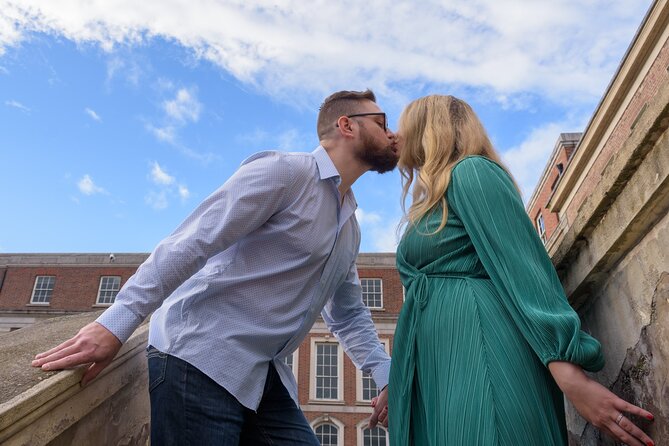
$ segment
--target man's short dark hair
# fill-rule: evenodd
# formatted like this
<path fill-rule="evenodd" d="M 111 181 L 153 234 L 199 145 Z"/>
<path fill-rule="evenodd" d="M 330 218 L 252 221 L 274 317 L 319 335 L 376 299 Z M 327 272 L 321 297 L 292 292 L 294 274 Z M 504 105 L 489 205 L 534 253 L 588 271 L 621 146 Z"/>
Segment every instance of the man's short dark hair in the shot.
<path fill-rule="evenodd" d="M 334 128 L 336 122 L 339 117 L 357 113 L 361 102 L 365 100 L 376 102 L 375 94 L 369 89 L 362 92 L 358 91 L 340 91 L 333 94 L 325 99 L 320 108 L 317 123 L 317 132 L 319 139 L 322 139 L 328 132 Z"/>

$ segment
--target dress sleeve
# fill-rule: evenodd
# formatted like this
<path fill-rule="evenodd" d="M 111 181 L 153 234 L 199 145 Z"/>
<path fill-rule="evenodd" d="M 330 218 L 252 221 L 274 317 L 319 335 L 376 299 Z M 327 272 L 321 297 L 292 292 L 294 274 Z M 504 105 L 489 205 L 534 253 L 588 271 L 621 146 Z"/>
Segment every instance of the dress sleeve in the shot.
<path fill-rule="evenodd" d="M 460 217 L 481 261 L 516 325 L 545 366 L 552 361 L 566 361 L 578 364 L 588 371 L 598 371 L 605 365 L 600 343 L 594 338 L 582 331 L 579 317 L 569 304 L 551 261 L 525 210 L 520 196 L 509 174 L 497 164 L 483 157 L 468 157 L 455 166 L 447 195 L 447 200 L 453 212 Z"/>

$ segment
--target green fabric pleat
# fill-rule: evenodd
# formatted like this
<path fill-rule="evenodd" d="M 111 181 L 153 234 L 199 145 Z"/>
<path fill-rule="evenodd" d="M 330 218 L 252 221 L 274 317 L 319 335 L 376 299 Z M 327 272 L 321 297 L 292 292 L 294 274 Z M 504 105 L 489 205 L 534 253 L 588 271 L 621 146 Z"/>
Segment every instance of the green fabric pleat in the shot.
<path fill-rule="evenodd" d="M 567 445 L 562 394 L 545 366 L 553 360 L 571 361 L 592 372 L 601 369 L 604 363 L 599 342 L 580 330 L 580 319 L 569 305 L 551 262 L 525 211 L 522 201 L 509 175 L 497 164 L 483 157 L 473 156 L 464 159 L 454 168 L 447 194 L 449 216 L 446 227 L 435 235 L 428 235 L 438 228 L 442 212 L 438 210 L 406 230 L 398 249 L 396 263 L 406 291 L 406 300 L 400 314 L 394 339 L 389 388 L 389 425 L 391 445 L 445 446 L 518 445 Z"/>

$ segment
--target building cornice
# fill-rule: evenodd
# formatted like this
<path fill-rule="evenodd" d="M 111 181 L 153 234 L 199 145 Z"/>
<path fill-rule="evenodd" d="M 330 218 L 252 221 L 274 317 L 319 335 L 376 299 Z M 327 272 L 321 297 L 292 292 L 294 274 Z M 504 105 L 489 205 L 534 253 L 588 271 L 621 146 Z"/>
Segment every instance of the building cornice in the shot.
<path fill-rule="evenodd" d="M 568 169 L 556 188 L 547 205 L 551 212 L 560 212 L 565 208 L 578 184 L 587 172 L 590 165 L 607 141 L 606 135 L 618 122 L 615 115 L 624 111 L 626 103 L 630 102 L 636 83 L 645 76 L 650 67 L 645 62 L 650 58 L 650 54 L 665 43 L 661 39 L 669 24 L 669 13 L 668 0 L 655 0 L 646 15 L 595 111 L 584 132 L 583 137 L 576 148 Z"/>

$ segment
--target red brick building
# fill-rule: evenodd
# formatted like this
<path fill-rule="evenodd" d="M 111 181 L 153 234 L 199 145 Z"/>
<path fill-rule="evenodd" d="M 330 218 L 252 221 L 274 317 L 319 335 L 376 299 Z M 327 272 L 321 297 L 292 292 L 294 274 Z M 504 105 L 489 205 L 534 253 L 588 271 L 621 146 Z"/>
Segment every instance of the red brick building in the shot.
<path fill-rule="evenodd" d="M 566 170 L 583 133 L 561 133 L 556 143 L 550 158 L 533 193 L 527 206 L 527 211 L 544 244 L 546 245 L 557 228 L 559 223 L 558 215 L 547 208 L 547 203 L 554 192 L 559 182 Z"/>
<path fill-rule="evenodd" d="M 118 291 L 149 254 L 0 254 L 0 332 L 18 329 L 43 318 L 102 309 L 111 305 Z M 387 433 L 383 428 L 367 430 L 367 421 L 372 410 L 370 402 L 378 391 L 372 380 L 357 370 L 320 318 L 301 345 L 289 360 L 297 380 L 300 405 L 323 445 L 359 445 L 382 446 L 388 444 Z M 370 309 L 380 337 L 389 353 L 392 348 L 393 336 L 399 312 L 403 302 L 403 290 L 395 265 L 395 254 L 361 254 L 358 259 L 358 269 L 363 288 L 363 299 Z"/>

